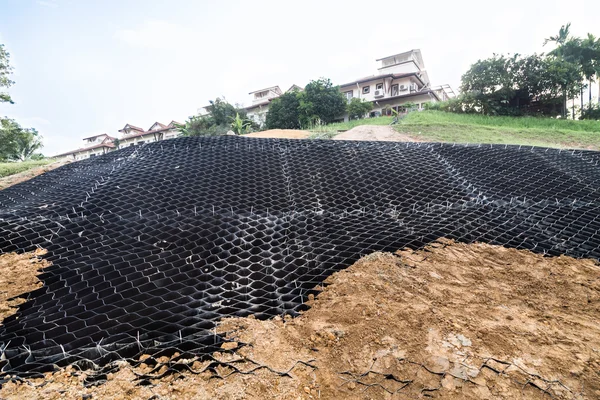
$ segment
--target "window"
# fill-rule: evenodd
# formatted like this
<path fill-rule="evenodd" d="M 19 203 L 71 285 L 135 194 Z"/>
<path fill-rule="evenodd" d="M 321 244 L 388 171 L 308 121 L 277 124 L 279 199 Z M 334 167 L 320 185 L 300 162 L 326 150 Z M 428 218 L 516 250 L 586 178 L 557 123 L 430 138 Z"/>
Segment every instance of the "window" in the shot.
<path fill-rule="evenodd" d="M 140 144 L 140 145 L 145 143 L 145 141 L 139 141 L 138 144 Z"/>
<path fill-rule="evenodd" d="M 90 157 L 94 157 L 97 155 L 93 153 L 88 156 Z"/>
<path fill-rule="evenodd" d="M 351 90 L 349 91 L 344 92 L 344 94 L 347 100 L 350 101 L 353 97 L 353 91 Z"/>
<path fill-rule="evenodd" d="M 399 85 L 397 84 L 395 84 L 391 86 L 391 96 L 397 96 L 399 93 Z"/>
<path fill-rule="evenodd" d="M 380 83 L 376 84 L 376 90 L 382 90 L 383 88 L 383 83 Z"/>
<path fill-rule="evenodd" d="M 362 89 L 362 93 L 365 94 L 371 93 L 370 92 L 370 86 L 364 86 Z"/>

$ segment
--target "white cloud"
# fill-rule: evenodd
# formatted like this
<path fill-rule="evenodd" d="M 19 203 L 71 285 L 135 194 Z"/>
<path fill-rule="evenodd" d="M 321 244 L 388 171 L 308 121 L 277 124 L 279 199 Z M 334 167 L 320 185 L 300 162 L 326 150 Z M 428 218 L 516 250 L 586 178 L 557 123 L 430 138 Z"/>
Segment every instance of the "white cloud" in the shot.
<path fill-rule="evenodd" d="M 113 37 L 129 45 L 136 47 L 166 50 L 173 50 L 173 48 L 181 48 L 188 44 L 192 41 L 190 33 L 180 26 L 169 22 L 158 20 L 147 20 L 139 26 L 133 29 L 126 29 L 118 30 Z"/>
<path fill-rule="evenodd" d="M 58 8 L 58 4 L 54 1 L 52 0 L 37 0 L 36 3 L 37 4 L 44 7 L 53 8 Z"/>

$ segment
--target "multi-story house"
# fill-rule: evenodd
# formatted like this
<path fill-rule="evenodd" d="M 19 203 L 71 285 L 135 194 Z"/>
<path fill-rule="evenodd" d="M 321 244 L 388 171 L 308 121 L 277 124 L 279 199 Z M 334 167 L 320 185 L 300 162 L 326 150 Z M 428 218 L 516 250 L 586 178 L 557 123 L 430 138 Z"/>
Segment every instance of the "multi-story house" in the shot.
<path fill-rule="evenodd" d="M 159 122 L 155 122 L 150 128 L 149 130 L 145 131 L 141 128 L 128 124 L 122 129 L 118 131 L 122 133 L 122 136 L 119 140 L 119 147 L 123 147 L 139 145 L 146 143 L 174 138 L 180 136 L 180 133 L 177 126 L 182 124 L 172 120 L 168 125 L 163 124 Z"/>
<path fill-rule="evenodd" d="M 85 146 L 76 150 L 60 154 L 55 156 L 69 160 L 76 161 L 105 154 L 115 148 L 113 141 L 115 138 L 110 136 L 107 134 L 101 134 L 82 139 Z"/>
<path fill-rule="evenodd" d="M 266 115 L 268 111 L 270 101 L 275 98 L 279 97 L 283 94 L 278 85 L 273 87 L 267 88 L 248 93 L 253 96 L 252 105 L 245 107 L 248 119 L 262 126 L 266 121 Z"/>
<path fill-rule="evenodd" d="M 357 98 L 372 102 L 374 106 L 370 116 L 385 115 L 392 115 L 392 109 L 398 111 L 405 103 L 414 103 L 421 109 L 425 103 L 435 101 L 443 101 L 454 94 L 447 85 L 432 90 L 429 78 L 425 68 L 420 50 L 417 49 L 375 60 L 381 63 L 377 74 L 358 79 L 340 86 L 340 90 L 349 101 L 353 98 Z M 343 118 L 347 121 L 349 116 L 345 114 Z"/>

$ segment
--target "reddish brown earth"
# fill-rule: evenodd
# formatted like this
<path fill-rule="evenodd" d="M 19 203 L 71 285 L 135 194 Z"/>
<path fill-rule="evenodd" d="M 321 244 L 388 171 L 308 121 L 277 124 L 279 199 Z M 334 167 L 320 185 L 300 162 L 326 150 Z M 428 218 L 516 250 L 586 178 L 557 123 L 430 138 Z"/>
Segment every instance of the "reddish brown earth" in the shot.
<path fill-rule="evenodd" d="M 85 389 L 82 384 L 86 373 L 68 369 L 25 383 L 7 383 L 0 391 L 1 399 L 39 398 L 44 399 L 120 398 L 137 399 L 402 399 L 429 398 L 460 399 L 600 399 L 600 266 L 593 260 L 577 260 L 567 257 L 548 258 L 528 252 L 483 244 L 464 245 L 443 240 L 420 251 L 401 251 L 395 254 L 377 253 L 365 257 L 347 269 L 330 276 L 322 292 L 309 302 L 312 307 L 300 317 L 262 321 L 250 318 L 225 319 L 217 329 L 237 342 L 248 344 L 230 352 L 214 353 L 215 358 L 229 362 L 246 375 L 226 366 L 218 367 L 216 373 L 178 373 L 151 380 L 151 386 L 136 385 L 136 373 L 147 373 L 152 370 L 144 364 L 134 369 L 122 361 L 120 370 L 109 376 L 106 384 Z M 199 372 L 208 364 L 195 360 L 179 360 Z M 158 374 L 168 369 L 164 366 L 153 373 Z M 288 371 L 288 377 L 278 374 Z"/>

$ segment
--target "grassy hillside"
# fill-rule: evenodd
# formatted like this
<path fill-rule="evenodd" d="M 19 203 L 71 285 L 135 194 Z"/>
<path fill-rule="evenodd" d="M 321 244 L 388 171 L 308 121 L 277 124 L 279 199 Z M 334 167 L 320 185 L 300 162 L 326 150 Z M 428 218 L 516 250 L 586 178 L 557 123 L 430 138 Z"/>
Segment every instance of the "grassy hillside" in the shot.
<path fill-rule="evenodd" d="M 559 120 L 550 118 L 514 117 L 492 117 L 477 115 L 454 114 L 437 111 L 412 112 L 398 124 L 393 127 L 400 132 L 407 134 L 421 140 L 432 141 L 464 143 L 492 143 L 533 145 L 555 147 L 584 148 L 600 150 L 600 121 Z"/>
<path fill-rule="evenodd" d="M 15 174 L 26 171 L 32 168 L 49 164 L 55 161 L 55 159 L 45 159 L 43 160 L 18 162 L 0 163 L 0 178 Z"/>

